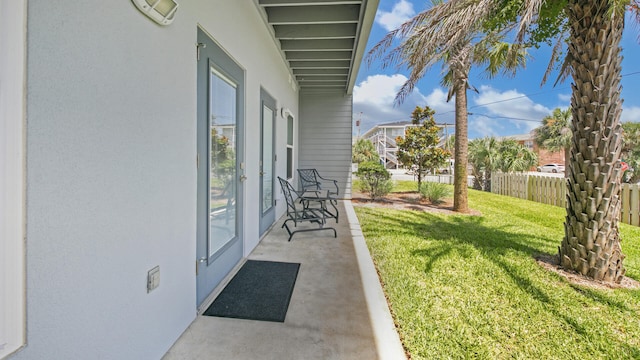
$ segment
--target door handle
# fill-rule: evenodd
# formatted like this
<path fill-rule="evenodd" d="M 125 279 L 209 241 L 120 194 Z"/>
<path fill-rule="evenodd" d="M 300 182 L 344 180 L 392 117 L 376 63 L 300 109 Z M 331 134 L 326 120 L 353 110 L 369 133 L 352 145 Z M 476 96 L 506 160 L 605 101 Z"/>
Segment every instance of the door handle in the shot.
<path fill-rule="evenodd" d="M 241 175 L 239 178 L 240 181 L 242 182 L 246 180 L 247 178 L 247 176 L 245 175 Z"/>
<path fill-rule="evenodd" d="M 264 171 L 260 171 L 259 175 L 262 176 L 266 173 L 262 172 Z"/>

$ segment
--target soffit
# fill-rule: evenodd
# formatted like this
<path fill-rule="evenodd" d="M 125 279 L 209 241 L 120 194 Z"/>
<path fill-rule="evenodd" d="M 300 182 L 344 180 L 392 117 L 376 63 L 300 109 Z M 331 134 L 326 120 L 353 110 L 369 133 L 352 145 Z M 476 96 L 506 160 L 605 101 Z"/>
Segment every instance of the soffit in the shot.
<path fill-rule="evenodd" d="M 290 69 L 300 90 L 313 89 L 339 89 L 351 94 L 378 4 L 378 0 L 256 0 L 273 37 Z"/>

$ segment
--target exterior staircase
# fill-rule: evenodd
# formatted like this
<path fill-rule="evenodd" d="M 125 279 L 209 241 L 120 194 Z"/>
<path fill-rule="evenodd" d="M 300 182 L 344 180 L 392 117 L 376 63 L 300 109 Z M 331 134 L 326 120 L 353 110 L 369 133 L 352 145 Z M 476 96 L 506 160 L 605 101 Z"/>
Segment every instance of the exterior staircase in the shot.
<path fill-rule="evenodd" d="M 398 149 L 396 141 L 392 138 L 388 136 L 381 134 L 375 134 L 368 139 L 374 144 L 376 148 L 381 162 L 389 169 L 395 169 L 401 166 L 396 154 Z"/>

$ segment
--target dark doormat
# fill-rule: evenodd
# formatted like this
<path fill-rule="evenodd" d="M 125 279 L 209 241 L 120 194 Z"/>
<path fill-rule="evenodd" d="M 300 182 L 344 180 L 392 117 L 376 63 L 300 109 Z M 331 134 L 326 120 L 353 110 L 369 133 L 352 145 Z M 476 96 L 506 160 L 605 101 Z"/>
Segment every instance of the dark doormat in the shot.
<path fill-rule="evenodd" d="M 300 265 L 299 263 L 292 263 L 248 260 L 241 268 L 205 312 L 203 315 L 233 318 L 265 321 L 284 322 Z"/>

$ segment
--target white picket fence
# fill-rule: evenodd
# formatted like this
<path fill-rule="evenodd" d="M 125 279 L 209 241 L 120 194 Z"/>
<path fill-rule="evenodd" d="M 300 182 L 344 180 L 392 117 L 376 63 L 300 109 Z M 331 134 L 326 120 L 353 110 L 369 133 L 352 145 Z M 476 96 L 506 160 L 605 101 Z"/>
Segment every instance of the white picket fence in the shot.
<path fill-rule="evenodd" d="M 566 197 L 566 186 L 565 179 L 561 177 L 553 177 L 542 175 L 537 175 L 522 173 L 493 173 L 491 181 L 491 192 L 494 193 L 562 207 L 565 207 Z M 626 184 L 622 184 L 621 195 L 621 212 L 620 221 L 631 225 L 640 226 L 640 186 L 636 184 Z"/>
<path fill-rule="evenodd" d="M 422 181 L 427 182 L 431 182 L 442 183 L 452 185 L 454 184 L 454 179 L 453 175 L 444 175 L 438 174 L 440 175 L 424 175 L 422 179 Z M 467 186 L 472 188 L 473 184 L 473 177 L 469 176 L 467 180 Z"/>

